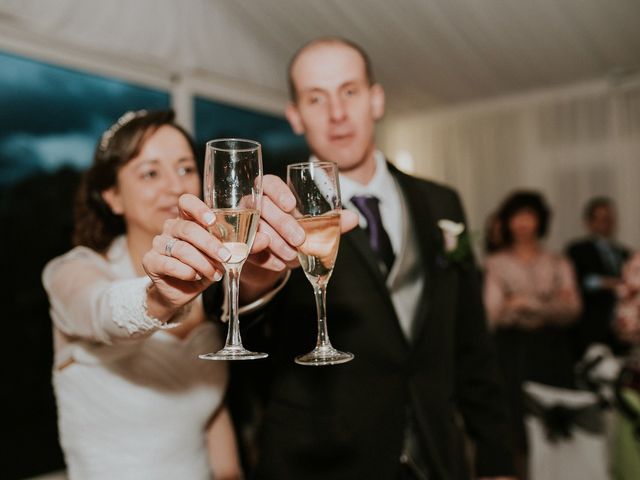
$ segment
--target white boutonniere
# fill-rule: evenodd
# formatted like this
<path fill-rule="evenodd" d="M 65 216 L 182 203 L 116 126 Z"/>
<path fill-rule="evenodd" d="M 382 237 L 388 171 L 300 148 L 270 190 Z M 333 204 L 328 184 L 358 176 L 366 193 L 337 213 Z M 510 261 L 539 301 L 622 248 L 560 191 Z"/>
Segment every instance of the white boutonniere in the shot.
<path fill-rule="evenodd" d="M 437 226 L 441 229 L 444 240 L 444 251 L 448 254 L 455 252 L 459 245 L 459 238 L 465 229 L 464 223 L 458 223 L 448 219 L 442 219 L 438 221 Z"/>

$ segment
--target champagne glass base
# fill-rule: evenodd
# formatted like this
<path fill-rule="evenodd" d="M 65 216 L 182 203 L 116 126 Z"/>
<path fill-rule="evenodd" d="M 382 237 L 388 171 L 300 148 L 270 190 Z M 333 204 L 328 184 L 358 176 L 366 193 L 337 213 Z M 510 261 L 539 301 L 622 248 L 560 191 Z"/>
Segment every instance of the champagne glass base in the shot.
<path fill-rule="evenodd" d="M 251 360 L 267 358 L 269 354 L 260 352 L 253 352 L 240 347 L 224 347 L 224 348 L 214 353 L 210 353 L 199 355 L 199 358 L 205 360 L 225 361 L 232 360 Z"/>
<path fill-rule="evenodd" d="M 308 353 L 295 358 L 295 363 L 308 366 L 321 366 L 341 364 L 351 361 L 354 357 L 353 353 L 339 351 L 332 347 L 318 347 Z"/>

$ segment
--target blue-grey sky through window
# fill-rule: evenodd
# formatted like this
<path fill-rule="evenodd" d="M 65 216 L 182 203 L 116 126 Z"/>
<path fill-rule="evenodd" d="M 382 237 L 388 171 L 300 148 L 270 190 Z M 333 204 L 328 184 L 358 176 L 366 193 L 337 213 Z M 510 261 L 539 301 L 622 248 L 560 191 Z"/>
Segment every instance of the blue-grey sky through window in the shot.
<path fill-rule="evenodd" d="M 66 165 L 81 170 L 90 165 L 97 139 L 104 130 L 126 110 L 143 108 L 156 109 L 169 108 L 169 93 L 117 80 L 52 65 L 0 52 L 0 157 L 0 187 L 14 183 L 34 173 L 51 173 Z"/>
<path fill-rule="evenodd" d="M 170 108 L 170 98 L 168 92 L 37 61 L 0 52 L 0 161 L 0 190 L 34 174 L 52 173 L 65 166 L 82 171 L 90 165 L 97 140 L 105 129 L 127 110 Z M 197 96 L 194 101 L 196 143 L 201 147 L 208 140 L 224 136 L 233 136 L 254 139 L 262 143 L 267 170 L 279 170 L 284 163 L 303 160 L 306 155 L 304 139 L 295 136 L 284 118 L 239 108 Z"/>

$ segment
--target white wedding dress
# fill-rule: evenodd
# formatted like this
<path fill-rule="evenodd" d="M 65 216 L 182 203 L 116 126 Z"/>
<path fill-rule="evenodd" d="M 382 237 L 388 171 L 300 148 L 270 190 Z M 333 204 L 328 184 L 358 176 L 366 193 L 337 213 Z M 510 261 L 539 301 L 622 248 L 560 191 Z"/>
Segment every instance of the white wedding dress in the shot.
<path fill-rule="evenodd" d="M 213 414 L 221 404 L 228 379 L 225 363 L 204 361 L 197 358 L 198 354 L 217 350 L 221 343 L 215 326 L 210 322 L 201 322 L 183 340 L 171 334 L 156 320 L 146 315 L 143 304 L 148 278 L 135 278 L 124 236 L 114 241 L 105 258 L 91 249 L 79 247 L 49 262 L 43 273 L 43 282 L 49 295 L 54 329 L 55 354 L 53 380 L 58 409 L 60 437 L 70 478 L 86 480 L 101 479 L 187 479 L 194 480 L 211 478 L 205 438 L 205 430 Z M 188 308 L 183 315 L 203 315 L 201 305 L 196 308 Z"/>

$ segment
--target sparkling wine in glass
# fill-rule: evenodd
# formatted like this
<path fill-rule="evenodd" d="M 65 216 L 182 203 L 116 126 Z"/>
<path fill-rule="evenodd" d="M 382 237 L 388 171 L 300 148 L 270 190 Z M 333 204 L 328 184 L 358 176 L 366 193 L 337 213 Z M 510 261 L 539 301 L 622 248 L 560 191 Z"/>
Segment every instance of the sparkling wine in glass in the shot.
<path fill-rule="evenodd" d="M 210 360 L 247 360 L 265 358 L 268 354 L 246 350 L 243 346 L 239 328 L 238 305 L 239 284 L 241 269 L 252 247 L 259 224 L 262 193 L 262 169 L 261 146 L 255 141 L 239 139 L 220 139 L 207 142 L 206 147 L 204 175 L 204 190 L 205 202 L 212 210 L 216 218 L 215 223 L 209 227 L 210 233 L 219 239 L 223 245 L 231 254 L 230 260 L 223 263 L 226 272 L 225 281 L 229 317 L 227 338 L 224 347 L 217 352 L 200 355 L 199 358 Z"/>
<path fill-rule="evenodd" d="M 299 364 L 320 366 L 344 363 L 354 359 L 353 354 L 335 349 L 330 342 L 327 328 L 326 305 L 326 288 L 333 271 L 338 251 L 340 239 L 340 217 L 341 205 L 337 165 L 332 162 L 308 162 L 289 165 L 287 169 L 287 182 L 296 199 L 296 208 L 294 214 L 306 235 L 305 241 L 298 249 L 299 259 L 306 276 L 313 288 L 316 303 L 318 331 L 316 347 L 309 353 L 296 357 L 295 362 Z"/>

